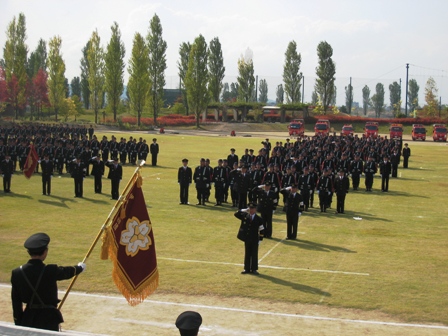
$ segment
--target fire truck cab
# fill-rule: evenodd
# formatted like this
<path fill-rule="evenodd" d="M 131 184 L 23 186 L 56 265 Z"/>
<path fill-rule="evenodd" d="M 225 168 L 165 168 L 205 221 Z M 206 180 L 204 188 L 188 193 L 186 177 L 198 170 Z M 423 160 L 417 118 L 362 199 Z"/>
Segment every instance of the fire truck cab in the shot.
<path fill-rule="evenodd" d="M 390 132 L 390 139 L 402 139 L 403 133 L 403 126 L 404 125 L 400 124 L 392 123 L 389 130 Z"/>
<path fill-rule="evenodd" d="M 433 127 L 433 141 L 441 141 L 446 142 L 447 140 L 447 129 L 445 125 L 443 124 L 434 124 Z"/>
<path fill-rule="evenodd" d="M 379 126 L 378 122 L 366 122 L 364 130 L 364 134 L 367 138 L 370 137 L 377 138 L 379 133 Z"/>
<path fill-rule="evenodd" d="M 420 140 L 425 141 L 426 139 L 426 135 L 427 131 L 423 124 L 413 124 L 412 127 L 412 134 L 411 132 L 412 139 L 413 141 Z"/>
<path fill-rule="evenodd" d="M 354 129 L 352 125 L 350 124 L 344 124 L 342 128 L 341 133 L 344 137 L 345 134 L 345 136 L 354 135 Z"/>
<path fill-rule="evenodd" d="M 304 135 L 305 130 L 304 121 L 303 119 L 293 119 L 295 120 L 291 121 L 288 127 L 289 135 L 292 136 L 299 136 L 303 137 Z"/>
<path fill-rule="evenodd" d="M 330 121 L 327 119 L 319 119 L 314 126 L 315 136 L 321 135 L 326 136 L 329 134 L 330 130 Z"/>

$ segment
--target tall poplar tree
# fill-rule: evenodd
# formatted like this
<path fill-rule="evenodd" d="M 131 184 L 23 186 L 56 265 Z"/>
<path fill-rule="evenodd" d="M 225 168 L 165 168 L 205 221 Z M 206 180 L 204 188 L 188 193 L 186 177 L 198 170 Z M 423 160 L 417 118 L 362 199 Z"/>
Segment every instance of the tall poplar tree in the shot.
<path fill-rule="evenodd" d="M 410 108 L 410 113 L 411 113 L 419 106 L 419 102 L 418 98 L 419 90 L 420 87 L 415 79 L 411 79 L 410 81 L 409 79 L 408 90 L 408 105 Z"/>
<path fill-rule="evenodd" d="M 268 99 L 268 87 L 267 82 L 265 79 L 261 79 L 259 83 L 259 99 L 258 101 L 264 104 L 266 104 Z"/>
<path fill-rule="evenodd" d="M 94 111 L 95 117 L 95 124 L 99 123 L 98 122 L 98 112 L 102 104 L 104 85 L 104 53 L 103 49 L 100 44 L 100 38 L 96 29 L 92 34 L 90 41 L 90 45 L 87 52 L 88 64 L 88 78 L 89 88 L 91 93 L 90 98 L 90 104 Z"/>
<path fill-rule="evenodd" d="M 81 86 L 80 77 L 75 77 L 71 80 L 70 84 L 71 88 L 71 96 L 72 96 L 76 95 L 78 98 L 81 97 Z"/>
<path fill-rule="evenodd" d="M 390 95 L 390 106 L 396 116 L 400 111 L 401 109 L 401 88 L 400 84 L 396 81 L 393 82 L 393 83 L 389 85 Z"/>
<path fill-rule="evenodd" d="M 318 61 L 318 65 L 316 68 L 316 73 L 317 77 L 315 85 L 315 90 L 319 96 L 322 103 L 323 109 L 323 113 L 325 114 L 334 97 L 335 84 L 334 86 L 336 69 L 334 61 L 332 60 L 333 50 L 331 46 L 325 41 L 321 41 L 317 47 Z"/>
<path fill-rule="evenodd" d="M 149 55 L 149 67 L 148 67 L 151 84 L 150 100 L 150 104 L 154 117 L 154 123 L 156 126 L 158 115 L 163 104 L 165 80 L 166 60 L 166 55 L 167 43 L 163 40 L 162 35 L 163 31 L 159 17 L 155 14 L 150 22 L 150 25 L 147 37 L 147 43 Z"/>
<path fill-rule="evenodd" d="M 208 85 L 209 74 L 207 68 L 208 54 L 206 41 L 202 35 L 198 36 L 191 47 L 188 68 L 186 75 L 185 83 L 186 87 L 188 102 L 190 109 L 194 112 L 196 119 L 196 126 L 199 127 L 200 114 L 206 109 L 210 99 Z"/>
<path fill-rule="evenodd" d="M 276 97 L 276 103 L 279 104 L 283 104 L 284 100 L 284 91 L 282 83 L 277 86 Z"/>
<path fill-rule="evenodd" d="M 48 78 L 47 85 L 48 83 L 49 96 L 49 100 L 55 112 L 55 120 L 58 121 L 58 113 L 64 103 L 64 99 L 66 98 L 65 72 L 66 68 L 61 53 L 61 45 L 62 41 L 60 36 L 54 36 L 49 42 L 49 52 L 47 60 Z"/>
<path fill-rule="evenodd" d="M 252 51 L 248 49 L 244 57 L 242 55 L 238 61 L 238 72 L 239 74 L 237 78 L 238 86 L 238 100 L 245 102 L 249 102 L 252 96 L 254 90 L 255 84 L 254 69 L 252 56 Z"/>
<path fill-rule="evenodd" d="M 215 37 L 210 43 L 209 47 L 208 58 L 209 82 L 209 89 L 212 102 L 219 102 L 221 93 L 223 88 L 223 81 L 225 74 L 225 70 L 222 53 L 221 45 L 218 37 Z"/>
<path fill-rule="evenodd" d="M 364 115 L 367 115 L 367 111 L 370 104 L 371 104 L 370 99 L 370 89 L 366 84 L 362 90 L 363 100 L 363 109 Z"/>
<path fill-rule="evenodd" d="M 31 53 L 28 62 L 28 75 L 30 78 L 34 78 L 39 70 L 40 69 L 41 69 L 46 72 L 47 71 L 46 67 L 47 51 L 46 47 L 46 43 L 43 39 L 39 39 L 38 45 L 35 51 Z"/>
<path fill-rule="evenodd" d="M 121 40 L 121 34 L 118 25 L 115 21 L 111 28 L 112 34 L 110 41 L 107 47 L 107 51 L 105 57 L 105 90 L 107 97 L 108 108 L 113 111 L 114 121 L 117 119 L 117 111 L 121 100 L 120 99 L 124 89 L 123 78 L 125 63 L 124 65 L 125 48 L 124 44 Z"/>
<path fill-rule="evenodd" d="M 345 102 L 348 114 L 351 114 L 352 110 L 353 98 L 353 87 L 350 83 L 349 85 L 345 87 Z"/>
<path fill-rule="evenodd" d="M 80 67 L 81 71 L 81 83 L 82 99 L 84 106 L 85 109 L 88 109 L 90 106 L 90 96 L 91 92 L 89 87 L 88 76 L 89 76 L 88 71 L 89 67 L 88 56 L 88 51 L 90 47 L 90 39 L 86 44 L 82 50 L 83 56 L 81 60 L 80 59 L 81 65 Z"/>
<path fill-rule="evenodd" d="M 295 41 L 291 41 L 288 45 L 287 49 L 285 53 L 285 61 L 283 73 L 284 91 L 286 95 L 286 99 L 287 103 L 301 103 L 301 91 L 302 73 L 300 72 L 301 58 L 301 54 L 297 53 L 297 45 Z"/>
<path fill-rule="evenodd" d="M 137 33 L 134 36 L 132 52 L 128 67 L 129 79 L 127 87 L 127 93 L 129 97 L 130 106 L 131 110 L 135 111 L 137 115 L 137 121 L 139 127 L 141 123 L 141 116 L 147 100 L 151 84 L 148 72 L 148 62 L 149 62 L 147 46 L 144 39 L 141 34 Z"/>
<path fill-rule="evenodd" d="M 179 54 L 180 58 L 178 62 L 177 61 L 179 73 L 178 71 L 178 73 L 180 78 L 180 89 L 182 93 L 182 97 L 184 105 L 186 109 L 186 115 L 189 115 L 189 110 L 188 101 L 185 88 L 185 79 L 188 68 L 189 57 L 191 49 L 191 46 L 189 42 L 184 42 L 180 45 L 179 50 Z"/>
<path fill-rule="evenodd" d="M 384 110 L 384 94 L 385 96 L 384 85 L 381 83 L 377 83 L 376 86 L 376 93 L 372 96 L 371 100 L 373 108 L 374 108 L 376 117 L 378 118 L 383 110 Z"/>
<path fill-rule="evenodd" d="M 20 109 L 24 108 L 26 101 L 26 88 L 28 79 L 27 72 L 27 58 L 28 48 L 25 42 L 26 38 L 26 21 L 24 13 L 20 13 L 17 20 L 15 16 L 9 25 L 6 32 L 7 38 L 4 49 L 4 66 L 6 83 L 9 83 L 7 87 L 7 91 L 10 103 L 14 106 L 15 114 L 15 119 L 17 119 L 19 114 Z"/>

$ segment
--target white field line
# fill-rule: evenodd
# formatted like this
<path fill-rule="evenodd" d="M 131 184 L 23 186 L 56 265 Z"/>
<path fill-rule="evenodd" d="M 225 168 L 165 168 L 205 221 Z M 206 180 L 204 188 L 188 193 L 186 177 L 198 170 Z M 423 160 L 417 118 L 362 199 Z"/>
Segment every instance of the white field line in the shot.
<path fill-rule="evenodd" d="M 154 304 L 163 305 L 180 306 L 190 308 L 196 308 L 216 310 L 238 312 L 250 314 L 255 314 L 285 317 L 304 319 L 315 320 L 333 321 L 340 322 L 366 324 L 405 327 L 435 329 L 448 330 L 448 326 L 405 323 L 378 321 L 351 319 L 337 318 L 322 316 L 315 316 L 296 314 L 281 313 L 264 311 L 224 307 L 195 304 L 150 300 L 145 300 L 142 304 Z M 124 297 L 82 293 L 70 291 L 71 295 L 121 301 L 126 302 Z M 0 284 L 0 287 L 7 288 L 11 288 L 11 285 Z M 60 291 L 58 292 L 64 294 L 65 292 Z"/>
<path fill-rule="evenodd" d="M 312 272 L 329 273 L 333 273 L 351 275 L 355 275 L 368 276 L 371 274 L 367 273 L 349 272 L 330 270 L 319 270 L 303 268 L 296 268 L 276 266 L 264 265 L 257 265 L 261 268 L 275 269 L 282 270 L 305 271 Z M 197 263 L 212 264 L 225 265 L 240 266 L 238 267 L 245 266 L 242 264 L 223 262 L 206 261 L 196 260 L 191 260 L 174 258 L 158 257 L 156 259 L 182 262 Z"/>
<path fill-rule="evenodd" d="M 266 252 L 264 256 L 258 260 L 258 264 L 259 263 L 266 257 L 281 243 L 286 239 L 284 238 L 275 245 L 267 252 Z"/>

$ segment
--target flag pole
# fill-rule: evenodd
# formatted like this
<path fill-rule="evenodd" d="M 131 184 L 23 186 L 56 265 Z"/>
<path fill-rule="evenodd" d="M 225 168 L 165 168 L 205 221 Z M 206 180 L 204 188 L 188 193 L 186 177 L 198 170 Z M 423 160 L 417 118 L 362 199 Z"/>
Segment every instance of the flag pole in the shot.
<path fill-rule="evenodd" d="M 108 216 L 90 247 L 84 258 L 82 262 L 85 263 L 87 259 L 90 255 L 96 245 L 107 225 L 112 218 L 120 204 L 129 191 L 131 185 L 133 185 L 133 182 L 136 176 L 145 163 L 143 159 L 134 172 L 121 194 L 119 198 L 110 212 Z M 58 310 L 62 310 L 61 309 L 68 295 L 77 279 L 79 274 L 77 274 L 72 280 L 63 298 L 58 306 Z"/>

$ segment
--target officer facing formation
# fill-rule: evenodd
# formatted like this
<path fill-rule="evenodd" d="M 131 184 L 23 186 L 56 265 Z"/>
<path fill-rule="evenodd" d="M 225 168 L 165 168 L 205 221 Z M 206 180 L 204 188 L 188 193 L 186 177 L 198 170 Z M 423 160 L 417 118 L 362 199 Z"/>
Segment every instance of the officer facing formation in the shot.
<path fill-rule="evenodd" d="M 403 168 L 408 168 L 408 163 L 410 155 L 411 157 L 411 152 L 410 148 L 409 148 L 407 143 L 405 143 L 402 151 L 403 159 Z"/>
<path fill-rule="evenodd" d="M 180 204 L 189 204 L 188 200 L 189 188 L 192 182 L 192 170 L 188 165 L 188 159 L 184 158 L 182 161 L 182 165 L 178 170 L 178 183 L 180 187 Z"/>
<path fill-rule="evenodd" d="M 286 207 L 287 229 L 287 235 L 286 239 L 290 239 L 293 240 L 297 239 L 298 225 L 299 219 L 304 209 L 304 205 L 303 198 L 298 192 L 298 186 L 295 184 L 290 187 L 285 188 L 280 191 L 282 194 L 286 196 Z"/>
<path fill-rule="evenodd" d="M 57 281 L 69 279 L 85 270 L 86 266 L 83 262 L 75 266 L 64 267 L 53 264 L 45 265 L 44 262 L 48 254 L 48 245 L 50 241 L 50 237 L 44 233 L 36 233 L 31 236 L 25 241 L 24 246 L 27 250 L 30 258 L 27 263 L 12 271 L 11 282 L 12 286 L 11 293 L 14 323 L 19 326 L 59 331 L 59 326 L 64 320 L 57 306 L 60 301 L 58 297 Z M 25 310 L 23 310 L 23 303 L 27 304 Z"/>
<path fill-rule="evenodd" d="M 13 161 L 11 159 L 10 155 L 6 152 L 5 159 L 0 162 L 0 172 L 3 178 L 3 188 L 5 193 L 9 193 L 12 191 L 10 190 L 11 184 L 11 178 L 14 171 Z"/>
<path fill-rule="evenodd" d="M 44 157 L 44 161 L 43 159 L 40 163 L 41 164 L 42 178 L 42 194 L 45 195 L 50 195 L 51 193 L 51 180 L 53 176 L 53 172 L 54 168 L 53 166 L 53 162 L 49 160 L 49 156 L 47 153 Z"/>
<path fill-rule="evenodd" d="M 264 185 L 260 185 L 254 188 L 257 193 L 257 199 L 258 201 L 257 210 L 260 214 L 263 221 L 264 229 L 265 227 L 264 236 L 266 238 L 272 238 L 272 218 L 275 211 L 278 203 L 278 199 L 275 192 L 271 190 L 271 184 L 268 180 Z"/>

